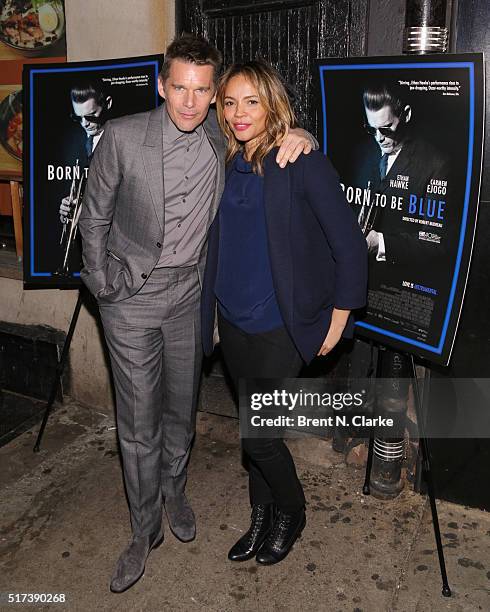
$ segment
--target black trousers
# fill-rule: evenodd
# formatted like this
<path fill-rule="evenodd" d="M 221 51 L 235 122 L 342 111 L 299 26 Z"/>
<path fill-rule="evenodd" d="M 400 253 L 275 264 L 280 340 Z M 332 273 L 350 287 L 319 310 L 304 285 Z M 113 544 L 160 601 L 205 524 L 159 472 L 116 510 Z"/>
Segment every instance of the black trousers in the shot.
<path fill-rule="evenodd" d="M 218 321 L 221 346 L 225 361 L 238 394 L 239 378 L 295 378 L 300 372 L 303 362 L 289 335 L 284 327 L 268 332 L 256 334 L 249 334 L 229 323 L 223 316 L 219 315 Z M 249 473 L 249 485 L 250 501 L 251 505 L 274 503 L 285 512 L 293 513 L 305 505 L 305 499 L 303 489 L 297 475 L 293 459 L 287 447 L 282 439 L 243 438 L 242 443 L 245 465 Z"/>

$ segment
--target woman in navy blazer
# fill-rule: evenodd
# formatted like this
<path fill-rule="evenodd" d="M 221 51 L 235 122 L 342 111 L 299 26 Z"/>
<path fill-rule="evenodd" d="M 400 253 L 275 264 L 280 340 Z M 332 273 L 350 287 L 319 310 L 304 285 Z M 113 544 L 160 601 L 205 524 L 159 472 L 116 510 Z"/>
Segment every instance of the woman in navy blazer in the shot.
<path fill-rule="evenodd" d="M 204 350 L 207 355 L 212 353 L 215 316 L 217 311 L 219 334 L 224 358 L 236 388 L 240 378 L 285 378 L 297 376 L 303 364 L 330 352 L 343 335 L 352 335 L 352 310 L 365 306 L 367 277 L 367 255 L 366 244 L 353 213 L 347 204 L 336 173 L 328 159 L 317 150 L 282 169 L 274 161 L 277 145 L 296 122 L 286 91 L 279 76 L 272 67 L 260 60 L 230 67 L 220 81 L 217 96 L 218 120 L 228 139 L 226 186 L 218 213 L 210 229 L 202 299 L 202 327 Z M 229 552 L 229 560 L 243 561 L 256 556 L 257 562 L 267 565 L 279 562 L 286 556 L 305 525 L 304 494 L 291 456 L 282 439 L 242 438 L 242 447 L 248 462 L 252 514 L 250 527 Z"/>

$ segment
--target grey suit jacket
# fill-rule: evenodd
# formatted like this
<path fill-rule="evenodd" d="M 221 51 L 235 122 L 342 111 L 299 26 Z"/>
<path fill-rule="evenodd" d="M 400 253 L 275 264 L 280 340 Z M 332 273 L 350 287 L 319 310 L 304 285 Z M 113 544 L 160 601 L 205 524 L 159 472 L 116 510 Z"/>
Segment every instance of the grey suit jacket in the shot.
<path fill-rule="evenodd" d="M 163 105 L 152 111 L 123 117 L 107 122 L 103 135 L 96 149 L 91 164 L 79 224 L 83 248 L 83 268 L 80 276 L 93 295 L 102 302 L 116 302 L 135 294 L 143 284 L 159 260 L 165 229 L 163 162 Z M 217 123 L 215 110 L 210 109 L 203 127 L 218 160 L 218 168 L 215 193 L 209 205 L 208 229 L 214 219 L 224 186 L 224 169 L 225 141 Z M 201 279 L 205 260 L 206 246 L 200 256 L 199 267 Z"/>

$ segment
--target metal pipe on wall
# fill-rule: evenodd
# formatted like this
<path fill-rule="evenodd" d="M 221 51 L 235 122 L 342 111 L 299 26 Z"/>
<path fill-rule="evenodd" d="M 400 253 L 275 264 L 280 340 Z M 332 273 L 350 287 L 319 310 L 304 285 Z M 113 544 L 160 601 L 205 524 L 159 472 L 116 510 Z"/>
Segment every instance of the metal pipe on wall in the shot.
<path fill-rule="evenodd" d="M 406 7 L 405 26 L 403 44 L 403 53 L 410 54 L 443 53 L 447 51 L 448 45 L 448 29 L 446 25 L 447 0 L 407 0 Z"/>
<path fill-rule="evenodd" d="M 446 24 L 446 15 L 447 9 L 446 0 L 407 0 L 406 4 L 405 27 L 403 49 L 404 54 L 422 54 L 447 51 L 448 31 Z M 395 417 L 399 423 L 406 422 L 408 405 L 408 388 L 409 356 L 389 349 L 378 352 L 378 359 L 381 360 L 378 370 L 382 372 L 381 377 L 386 377 L 390 383 L 381 386 L 377 392 L 377 410 L 386 416 Z M 384 439 L 376 437 L 374 441 L 370 485 L 371 491 L 375 497 L 387 499 L 396 497 L 403 489 L 402 468 L 405 451 L 405 439 Z M 417 478 L 419 479 L 421 471 L 418 465 Z"/>

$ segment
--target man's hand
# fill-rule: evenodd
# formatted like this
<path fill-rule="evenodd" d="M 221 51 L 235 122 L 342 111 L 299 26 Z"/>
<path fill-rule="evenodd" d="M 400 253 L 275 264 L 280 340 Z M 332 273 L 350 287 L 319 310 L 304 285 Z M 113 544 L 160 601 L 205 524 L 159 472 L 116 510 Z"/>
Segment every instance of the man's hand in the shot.
<path fill-rule="evenodd" d="M 62 224 L 63 224 L 67 223 L 70 212 L 70 199 L 67 195 L 67 197 L 63 198 L 59 209 L 60 220 Z"/>
<path fill-rule="evenodd" d="M 316 354 L 319 356 L 325 356 L 335 347 L 341 338 L 342 334 L 347 322 L 351 310 L 342 310 L 335 308 L 333 308 L 331 323 L 328 332 L 318 353 Z"/>
<path fill-rule="evenodd" d="M 366 240 L 368 249 L 368 253 L 372 254 L 377 255 L 379 248 L 379 233 L 373 230 L 371 230 L 366 237 Z"/>
<path fill-rule="evenodd" d="M 287 131 L 276 157 L 276 161 L 282 169 L 285 167 L 287 163 L 294 163 L 301 153 L 308 154 L 317 147 L 317 142 L 309 132 L 300 128 L 295 128 Z"/>

